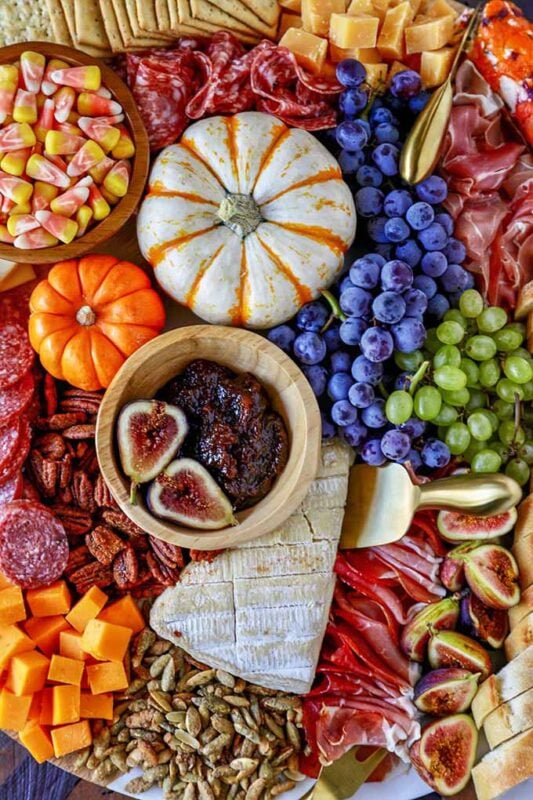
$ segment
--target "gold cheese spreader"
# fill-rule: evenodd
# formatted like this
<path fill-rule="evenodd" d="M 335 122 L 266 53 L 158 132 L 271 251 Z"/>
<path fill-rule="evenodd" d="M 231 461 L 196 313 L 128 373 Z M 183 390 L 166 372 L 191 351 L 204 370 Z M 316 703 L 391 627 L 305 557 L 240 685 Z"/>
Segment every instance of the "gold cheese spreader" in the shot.
<path fill-rule="evenodd" d="M 431 174 L 438 160 L 442 143 L 445 136 L 452 107 L 453 95 L 452 83 L 462 54 L 475 30 L 481 15 L 482 6 L 478 5 L 471 16 L 456 53 L 448 76 L 442 85 L 435 90 L 430 99 L 415 121 L 402 148 L 400 162 L 400 174 L 405 181 L 412 184 L 418 183 Z"/>
<path fill-rule="evenodd" d="M 435 480 L 421 485 L 414 485 L 406 469 L 400 464 L 390 463 L 382 467 L 374 467 L 363 464 L 352 467 L 349 478 L 348 496 L 340 542 L 341 550 L 388 544 L 399 540 L 408 529 L 416 510 L 427 508 L 455 511 L 476 516 L 489 516 L 505 512 L 518 504 L 522 496 L 522 490 L 518 483 L 504 474 L 480 474 L 468 473 Z"/>

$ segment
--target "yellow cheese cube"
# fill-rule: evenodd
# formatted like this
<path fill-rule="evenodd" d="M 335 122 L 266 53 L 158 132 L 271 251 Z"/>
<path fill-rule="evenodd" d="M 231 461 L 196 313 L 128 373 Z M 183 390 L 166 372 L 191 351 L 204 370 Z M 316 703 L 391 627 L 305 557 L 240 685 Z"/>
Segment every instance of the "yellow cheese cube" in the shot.
<path fill-rule="evenodd" d="M 414 13 L 408 0 L 406 0 L 393 8 L 388 8 L 378 39 L 377 46 L 383 58 L 391 60 L 398 59 L 402 59 L 404 52 L 403 40 L 405 27 L 413 20 Z"/>
<path fill-rule="evenodd" d="M 440 49 L 432 51 L 424 51 L 421 56 L 420 73 L 422 83 L 424 88 L 430 88 L 438 86 L 444 82 L 448 75 L 456 50 L 455 48 L 445 47 Z"/>
<path fill-rule="evenodd" d="M 454 21 L 450 15 L 436 18 L 421 17 L 412 25 L 407 26 L 405 30 L 405 42 L 406 52 L 410 54 L 419 52 L 436 50 L 441 48 L 448 43 L 453 33 Z"/>
<path fill-rule="evenodd" d="M 319 37 L 302 29 L 290 28 L 285 32 L 278 45 L 286 47 L 295 55 L 297 61 L 305 68 L 315 73 L 320 73 L 326 60 L 328 43 L 327 40 Z"/>
<path fill-rule="evenodd" d="M 330 19 L 330 28 L 329 35 L 332 42 L 339 47 L 344 48 L 370 48 L 376 45 L 378 31 L 379 21 L 378 17 L 363 14 L 357 15 L 333 13 Z"/>
<path fill-rule="evenodd" d="M 279 5 L 284 8 L 294 12 L 301 12 L 301 0 L 279 0 Z"/>
<path fill-rule="evenodd" d="M 347 13 L 353 15 L 367 14 L 371 15 L 375 15 L 374 9 L 373 5 L 372 0 L 352 0 L 347 9 Z"/>
<path fill-rule="evenodd" d="M 369 64 L 365 65 L 366 69 L 366 83 L 373 88 L 384 85 L 387 77 L 388 65 L 385 63 L 379 63 L 375 64 Z"/>
<path fill-rule="evenodd" d="M 388 71 L 387 80 L 387 86 L 390 86 L 391 81 L 395 74 L 410 69 L 406 65 L 399 61 L 395 60 L 390 66 Z"/>
<path fill-rule="evenodd" d="M 278 32 L 278 38 L 282 38 L 286 31 L 290 28 L 302 28 L 302 20 L 300 16 L 296 14 L 287 12 L 282 12 L 280 19 L 279 27 Z"/>
<path fill-rule="evenodd" d="M 409 0 L 411 6 L 413 10 L 413 14 L 416 15 L 419 10 L 423 0 Z M 392 8 L 398 6 L 404 0 L 391 0 L 389 7 Z"/>
<path fill-rule="evenodd" d="M 378 63 L 381 61 L 381 57 L 377 48 L 339 48 L 330 41 L 329 48 L 330 60 L 337 63 L 347 58 L 352 58 L 360 61 L 364 64 L 373 63 Z"/>
<path fill-rule="evenodd" d="M 358 53 L 357 59 L 366 65 L 369 64 L 377 64 L 381 62 L 381 57 L 378 49 L 374 47 L 375 48 L 359 48 Z"/>
<path fill-rule="evenodd" d="M 304 30 L 308 31 L 321 36 L 328 36 L 330 17 L 332 13 L 344 13 L 345 9 L 345 0 L 302 0 L 301 6 L 301 12 L 302 22 Z"/>
<path fill-rule="evenodd" d="M 388 9 L 391 4 L 391 0 L 372 0 L 373 9 L 373 13 L 383 22 L 385 16 Z"/>
<path fill-rule="evenodd" d="M 431 17 L 435 17 L 451 15 L 454 19 L 457 15 L 456 10 L 445 0 L 435 0 L 432 4 L 428 6 L 424 13 Z"/>

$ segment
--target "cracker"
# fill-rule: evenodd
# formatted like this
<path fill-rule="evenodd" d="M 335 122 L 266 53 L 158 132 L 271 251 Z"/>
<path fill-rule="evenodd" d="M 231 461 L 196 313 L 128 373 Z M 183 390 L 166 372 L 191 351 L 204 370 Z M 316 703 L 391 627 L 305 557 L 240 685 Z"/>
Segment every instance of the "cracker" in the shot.
<path fill-rule="evenodd" d="M 105 28 L 101 11 L 98 0 L 74 0 L 75 41 L 80 45 L 85 45 L 105 51 L 110 51 L 110 43 Z"/>
<path fill-rule="evenodd" d="M 205 0 L 189 0 L 193 19 L 210 23 L 220 28 L 224 28 L 232 31 L 236 33 L 241 32 L 250 35 L 259 36 L 251 27 L 243 22 L 238 18 L 228 13 L 222 9 L 219 2 L 215 5 Z M 230 0 L 232 7 L 237 5 Z"/>
<path fill-rule="evenodd" d="M 53 32 L 50 18 L 46 5 L 39 0 L 4 0 L 0 0 L 0 46 L 6 45 L 18 42 L 27 42 L 35 40 L 48 41 L 53 41 Z"/>
<path fill-rule="evenodd" d="M 76 36 L 76 29 L 74 11 L 74 0 L 60 0 L 63 11 L 68 29 L 72 42 L 75 42 Z"/>
<path fill-rule="evenodd" d="M 99 0 L 99 4 L 107 36 L 109 40 L 111 48 L 114 53 L 122 52 L 126 49 L 125 46 L 114 10 L 112 0 Z"/>
<path fill-rule="evenodd" d="M 137 4 L 136 0 L 124 0 L 127 14 L 132 33 L 135 38 L 141 38 L 146 36 L 147 34 L 154 39 L 158 39 L 163 43 L 168 43 L 172 36 L 163 34 L 157 31 L 146 31 L 141 26 L 137 12 Z"/>
<path fill-rule="evenodd" d="M 148 47 L 156 47 L 161 45 L 161 39 L 153 36 L 136 37 L 134 35 L 126 8 L 125 0 L 111 0 L 111 4 L 113 9 L 119 30 L 125 46 L 128 49 L 138 49 Z"/>
<path fill-rule="evenodd" d="M 145 31 L 151 33 L 158 33 L 160 30 L 156 13 L 156 0 L 136 0 L 136 12 L 140 28 Z"/>
<path fill-rule="evenodd" d="M 246 6 L 258 17 L 269 26 L 276 29 L 278 24 L 280 13 L 280 7 L 277 0 L 241 0 L 242 4 Z"/>
<path fill-rule="evenodd" d="M 242 0 L 216 0 L 214 6 L 222 12 L 237 20 L 251 31 L 255 31 L 271 38 L 275 38 L 277 30 L 277 26 L 268 25 L 253 12 L 247 6 Z M 194 14 L 195 0 L 192 0 L 192 8 Z"/>
<path fill-rule="evenodd" d="M 50 19 L 53 37 L 53 40 L 57 43 L 72 46 L 73 42 L 68 28 L 66 19 L 60 0 L 46 0 L 46 5 Z"/>

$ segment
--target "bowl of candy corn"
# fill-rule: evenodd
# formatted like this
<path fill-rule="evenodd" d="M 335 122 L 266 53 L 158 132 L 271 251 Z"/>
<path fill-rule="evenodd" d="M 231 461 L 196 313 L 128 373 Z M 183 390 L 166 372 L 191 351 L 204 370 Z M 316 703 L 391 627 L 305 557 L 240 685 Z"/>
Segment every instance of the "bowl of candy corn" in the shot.
<path fill-rule="evenodd" d="M 0 48 L 0 259 L 43 264 L 76 257 L 96 248 L 116 233 L 133 213 L 142 196 L 149 170 L 149 148 L 147 136 L 133 97 L 121 79 L 103 63 L 71 48 L 42 42 L 33 42 Z"/>

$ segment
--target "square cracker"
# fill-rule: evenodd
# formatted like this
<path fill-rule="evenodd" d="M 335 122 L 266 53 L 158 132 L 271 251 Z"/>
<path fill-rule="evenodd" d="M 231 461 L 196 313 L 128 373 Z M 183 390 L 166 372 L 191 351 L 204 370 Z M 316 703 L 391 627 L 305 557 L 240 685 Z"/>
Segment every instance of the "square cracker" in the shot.
<path fill-rule="evenodd" d="M 242 4 L 246 6 L 267 25 L 276 29 L 278 24 L 281 9 L 277 0 L 241 0 Z"/>
<path fill-rule="evenodd" d="M 167 33 L 173 37 L 184 35 L 189 36 L 195 36 L 204 35 L 204 31 L 194 26 L 182 25 L 178 24 L 176 28 L 172 27 L 168 0 L 153 0 L 153 4 L 156 26 L 153 30 L 157 32 Z M 142 0 L 136 0 L 138 9 L 140 5 L 146 12 L 146 3 Z M 148 31 L 152 31 L 152 22 L 150 22 L 150 27 L 144 27 Z"/>
<path fill-rule="evenodd" d="M 75 40 L 80 45 L 86 45 L 98 49 L 106 51 L 110 51 L 110 43 L 105 28 L 101 11 L 98 0 L 74 0 L 74 10 Z"/>
<path fill-rule="evenodd" d="M 160 32 L 156 11 L 156 0 L 136 0 L 136 13 L 140 29 L 149 33 L 156 33 Z"/>
<path fill-rule="evenodd" d="M 113 53 L 124 52 L 126 48 L 118 23 L 114 10 L 112 0 L 99 0 L 99 4 L 107 36 L 109 40 L 111 48 Z"/>
<path fill-rule="evenodd" d="M 275 37 L 277 30 L 277 25 L 273 26 L 267 24 L 262 20 L 241 0 L 216 0 L 216 3 L 209 3 L 221 12 L 236 20 L 240 23 L 244 25 L 252 31 L 257 32 L 271 38 Z M 191 6 L 194 15 L 195 13 L 196 0 L 191 0 Z"/>
<path fill-rule="evenodd" d="M 135 36 L 130 21 L 126 6 L 125 0 L 111 0 L 111 2 L 119 30 L 125 46 L 128 49 L 139 49 L 149 47 L 156 47 L 161 45 L 162 39 L 153 35 L 141 36 Z"/>
<path fill-rule="evenodd" d="M 232 31 L 242 33 L 259 38 L 258 32 L 253 29 L 248 25 L 240 20 L 240 18 L 225 11 L 217 0 L 216 5 L 211 3 L 206 0 L 189 0 L 192 16 L 194 20 L 200 20 L 211 23 L 219 28 L 224 28 Z M 238 6 L 230 0 L 230 4 L 234 6 L 238 12 Z"/>
<path fill-rule="evenodd" d="M 132 33 L 134 38 L 142 38 L 148 36 L 148 37 L 160 40 L 162 45 L 169 44 L 169 40 L 173 37 L 169 34 L 165 35 L 157 31 L 146 31 L 141 26 L 137 12 L 137 4 L 136 0 L 124 0 L 125 7 Z"/>
<path fill-rule="evenodd" d="M 66 18 L 60 0 L 46 0 L 46 5 L 51 23 L 53 39 L 56 43 L 71 46 L 73 45 L 73 41 L 71 37 Z"/>
<path fill-rule="evenodd" d="M 50 17 L 46 5 L 40 0 L 0 0 L 0 46 L 21 42 L 28 42 L 34 40 L 53 41 L 53 32 Z"/>

